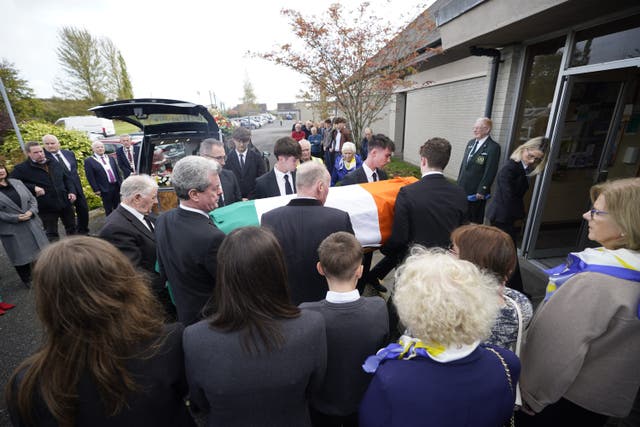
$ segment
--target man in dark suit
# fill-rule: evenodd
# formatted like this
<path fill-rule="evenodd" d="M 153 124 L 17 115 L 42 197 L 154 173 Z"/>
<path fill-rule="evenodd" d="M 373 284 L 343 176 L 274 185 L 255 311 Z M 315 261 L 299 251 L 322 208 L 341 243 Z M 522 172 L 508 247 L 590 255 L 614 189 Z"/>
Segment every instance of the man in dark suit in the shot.
<path fill-rule="evenodd" d="M 251 135 L 250 131 L 241 127 L 237 127 L 232 134 L 232 138 L 235 148 L 228 153 L 226 161 L 225 168 L 234 173 L 240 185 L 242 199 L 253 199 L 255 196 L 255 191 L 256 179 L 261 176 L 266 172 L 265 164 L 260 155 L 254 150 L 248 148 L 251 143 Z"/>
<path fill-rule="evenodd" d="M 111 157 L 104 154 L 105 150 L 104 146 L 101 141 L 96 141 L 91 144 L 94 155 L 85 159 L 84 164 L 85 174 L 90 185 L 95 194 L 101 197 L 106 217 L 117 207 L 120 202 L 120 187 L 122 179 L 115 160 Z"/>
<path fill-rule="evenodd" d="M 43 223 L 44 230 L 50 242 L 58 240 L 58 218 L 62 220 L 67 235 L 75 234 L 76 228 L 71 203 L 75 202 L 74 185 L 69 176 L 57 162 L 47 158 L 41 145 L 37 142 L 29 142 L 24 146 L 29 159 L 15 166 L 11 177 L 20 180 L 36 197 L 38 204 L 38 213 Z"/>
<path fill-rule="evenodd" d="M 236 177 L 232 171 L 226 169 L 221 169 L 219 175 L 222 188 L 222 193 L 218 202 L 218 207 L 223 207 L 242 200 L 240 186 Z M 202 141 L 200 145 L 199 156 L 214 160 L 223 168 L 226 163 L 226 155 L 223 143 L 213 138 L 209 138 Z"/>
<path fill-rule="evenodd" d="M 382 168 L 390 162 L 395 146 L 392 140 L 383 134 L 375 134 L 369 143 L 367 159 L 363 162 L 362 166 L 351 172 L 345 176 L 341 183 L 342 186 L 363 183 L 374 182 L 381 180 L 386 180 L 387 176 L 385 172 Z"/>
<path fill-rule="evenodd" d="M 43 137 L 42 141 L 48 158 L 55 160 L 63 167 L 70 177 L 74 187 L 72 192 L 76 195 L 76 199 L 74 203 L 76 220 L 76 229 L 78 234 L 89 235 L 89 213 L 87 201 L 84 194 L 78 171 L 78 163 L 75 154 L 69 150 L 61 149 L 60 143 L 56 136 L 48 134 Z"/>
<path fill-rule="evenodd" d="M 166 313 L 175 319 L 175 308 L 171 302 L 164 280 L 156 270 L 156 264 L 155 219 L 150 216 L 152 208 L 157 202 L 158 185 L 154 179 L 147 175 L 130 175 L 121 185 L 121 203 L 106 219 L 103 227 L 100 231 L 99 237 L 110 242 L 129 258 L 134 266 L 143 272 L 150 279 L 152 291 L 165 308 Z"/>
<path fill-rule="evenodd" d="M 492 121 L 487 117 L 477 119 L 473 128 L 474 138 L 469 141 L 466 147 L 458 176 L 458 184 L 463 188 L 468 199 L 469 218 L 471 222 L 482 224 L 484 220 L 484 215 L 486 199 L 491 192 L 491 186 L 496 175 L 500 158 L 500 146 L 489 136 L 492 126 Z"/>
<path fill-rule="evenodd" d="M 125 179 L 132 174 L 136 174 L 140 155 L 140 149 L 139 145 L 132 146 L 131 135 L 120 135 L 120 143 L 123 145 L 117 149 L 116 152 L 117 163 L 121 170 L 123 175 L 123 179 Z"/>
<path fill-rule="evenodd" d="M 330 177 L 325 167 L 315 162 L 306 162 L 299 167 L 296 184 L 298 197 L 290 201 L 288 205 L 272 210 L 262 215 L 261 221 L 262 225 L 271 229 L 279 240 L 283 250 L 288 272 L 290 295 L 292 302 L 297 305 L 304 302 L 323 300 L 328 289 L 325 279 L 317 272 L 316 265 L 318 261 L 317 249 L 321 242 L 332 233 L 344 231 L 354 234 L 348 213 L 334 208 L 324 207 L 330 185 Z"/>
<path fill-rule="evenodd" d="M 325 163 L 330 174 L 332 173 L 337 153 L 341 153 L 343 142 L 352 142 L 351 133 L 346 127 L 347 121 L 341 117 L 335 117 L 333 120 L 333 126 L 331 130 L 325 133 L 323 140 L 323 147 L 325 154 Z"/>
<path fill-rule="evenodd" d="M 179 207 L 166 212 L 159 217 L 155 228 L 158 260 L 161 275 L 165 275 L 168 279 L 178 314 L 178 320 L 187 326 L 203 318 L 201 312 L 213 294 L 216 280 L 216 263 L 218 250 L 225 236 L 213 223 L 209 216 L 209 212 L 215 209 L 221 192 L 219 173 L 220 166 L 216 163 L 199 156 L 187 156 L 177 162 L 172 173 L 172 183 L 179 200 Z"/>
<path fill-rule="evenodd" d="M 284 137 L 277 140 L 274 146 L 274 155 L 277 159 L 273 169 L 256 180 L 255 198 L 256 199 L 294 194 L 296 185 L 296 170 L 298 162 L 301 156 L 301 149 L 299 143 L 290 137 Z"/>
<path fill-rule="evenodd" d="M 380 250 L 386 256 L 372 269 L 367 278 L 370 283 L 378 283 L 403 259 L 409 247 L 415 243 L 427 247 L 449 247 L 450 235 L 453 230 L 467 221 L 467 200 L 463 190 L 458 186 L 447 181 L 442 172 L 448 163 L 451 152 L 451 144 L 443 138 L 430 138 L 420 149 L 422 180 L 401 188 L 395 201 L 394 217 L 391 236 Z"/>

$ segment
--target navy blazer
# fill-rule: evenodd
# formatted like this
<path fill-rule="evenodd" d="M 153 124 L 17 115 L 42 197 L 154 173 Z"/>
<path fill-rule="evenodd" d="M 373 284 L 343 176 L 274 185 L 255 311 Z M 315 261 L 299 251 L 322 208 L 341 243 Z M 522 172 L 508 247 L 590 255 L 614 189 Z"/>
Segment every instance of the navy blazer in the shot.
<path fill-rule="evenodd" d="M 74 186 L 74 190 L 73 193 L 77 196 L 84 196 L 83 190 L 78 171 L 78 163 L 77 159 L 75 155 L 72 151 L 64 149 L 60 149 L 59 152 L 69 164 L 70 168 L 68 174 L 72 181 Z M 53 154 L 45 150 L 46 156 L 58 162 L 60 162 L 55 158 Z"/>
<path fill-rule="evenodd" d="M 133 171 L 126 156 L 124 152 L 124 147 L 122 146 L 116 149 L 117 163 L 121 170 L 123 175 L 123 179 L 126 179 Z M 137 144 L 132 146 L 134 150 L 133 157 L 134 164 L 137 171 L 139 164 L 140 150 L 140 146 Z"/>
<path fill-rule="evenodd" d="M 458 185 L 464 188 L 466 194 L 469 195 L 481 194 L 485 195 L 491 192 L 491 187 L 497 172 L 501 150 L 499 145 L 489 136 L 474 154 L 469 159 L 469 153 L 475 143 L 475 138 L 469 141 L 465 150 L 458 177 Z"/>
<path fill-rule="evenodd" d="M 365 183 L 369 182 L 367 179 L 366 173 L 363 168 L 364 167 L 360 167 L 346 175 L 340 183 L 341 186 Z M 386 172 L 382 169 L 376 168 L 376 172 L 378 176 L 379 181 L 388 179 Z"/>
<path fill-rule="evenodd" d="M 332 233 L 343 231 L 354 234 L 349 214 L 341 210 L 324 206 L 317 199 L 295 198 L 288 205 L 274 209 L 262 215 L 261 220 L 262 225 L 272 230 L 276 236 L 282 247 L 288 272 L 290 295 L 293 304 L 297 305 L 303 302 L 319 301 L 325 298 L 328 289 L 325 278 L 318 273 L 316 267 L 318 260 L 317 249 L 321 242 Z"/>
<path fill-rule="evenodd" d="M 84 164 L 85 174 L 90 185 L 94 192 L 106 193 L 113 190 L 111 189 L 107 173 L 103 167 L 96 158 L 92 156 L 85 159 Z M 115 176 L 117 185 L 121 185 L 122 179 L 115 160 L 110 156 L 105 155 L 110 163 L 111 168 Z"/>
<path fill-rule="evenodd" d="M 523 219 L 525 216 L 524 197 L 529 188 L 529 184 L 527 175 L 522 163 L 509 159 L 505 165 L 499 170 L 496 180 L 496 187 L 494 191 L 493 196 L 488 208 L 487 217 L 492 223 L 496 222 L 510 224 L 519 219 Z"/>
<path fill-rule="evenodd" d="M 255 198 L 258 199 L 272 197 L 281 196 L 279 188 L 274 170 L 272 170 L 258 178 L 256 181 L 255 192 Z M 291 172 L 292 180 L 291 186 L 292 186 L 293 193 L 296 193 L 295 183 L 296 179 L 296 171 Z"/>
<path fill-rule="evenodd" d="M 261 156 L 255 151 L 251 149 L 246 150 L 245 164 L 244 168 L 241 169 L 236 149 L 229 151 L 224 168 L 232 171 L 235 175 L 240 185 L 241 195 L 244 198 L 253 199 L 255 196 L 256 179 L 261 176 L 266 172 L 265 164 Z"/>

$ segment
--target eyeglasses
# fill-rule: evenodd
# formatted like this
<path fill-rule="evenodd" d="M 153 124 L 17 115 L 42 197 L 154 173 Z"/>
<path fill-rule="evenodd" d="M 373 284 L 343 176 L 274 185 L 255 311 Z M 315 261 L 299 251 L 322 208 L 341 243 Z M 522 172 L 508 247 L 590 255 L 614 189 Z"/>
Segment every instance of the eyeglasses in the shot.
<path fill-rule="evenodd" d="M 227 157 L 226 155 L 222 156 L 213 156 L 205 154 L 201 154 L 202 157 L 209 158 L 213 159 L 219 162 L 222 161 L 226 161 Z"/>
<path fill-rule="evenodd" d="M 594 220 L 595 215 L 596 216 L 605 215 L 609 214 L 608 212 L 600 210 L 593 208 L 592 207 L 589 211 L 591 220 Z"/>

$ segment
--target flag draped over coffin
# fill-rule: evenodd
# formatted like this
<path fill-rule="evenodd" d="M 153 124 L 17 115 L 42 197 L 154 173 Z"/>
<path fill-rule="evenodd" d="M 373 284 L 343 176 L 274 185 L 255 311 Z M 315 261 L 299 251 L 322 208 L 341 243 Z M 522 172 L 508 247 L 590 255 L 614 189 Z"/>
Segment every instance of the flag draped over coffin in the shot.
<path fill-rule="evenodd" d="M 405 177 L 369 183 L 330 188 L 325 206 L 339 209 L 349 213 L 352 224 L 356 237 L 363 246 L 375 246 L 383 244 L 390 235 L 392 227 L 395 202 L 399 189 L 418 180 L 413 177 Z M 261 217 L 264 213 L 287 204 L 295 195 L 282 196 L 239 202 L 212 211 L 210 215 L 217 227 L 226 233 L 243 226 L 259 226 Z"/>

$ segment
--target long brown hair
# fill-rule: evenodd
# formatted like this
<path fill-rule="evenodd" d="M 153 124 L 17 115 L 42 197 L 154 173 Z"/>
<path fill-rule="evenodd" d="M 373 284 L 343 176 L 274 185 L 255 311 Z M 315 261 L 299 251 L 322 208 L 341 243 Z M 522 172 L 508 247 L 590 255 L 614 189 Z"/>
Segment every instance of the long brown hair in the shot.
<path fill-rule="evenodd" d="M 137 390 L 137 385 L 125 366 L 127 359 L 150 357 L 161 344 L 163 326 L 160 307 L 142 276 L 138 274 L 128 259 L 108 242 L 92 237 L 71 237 L 51 245 L 41 253 L 33 271 L 33 276 L 36 310 L 44 329 L 44 345 L 17 368 L 7 386 L 7 401 L 16 406 L 21 418 L 32 424 L 33 402 L 40 396 L 60 426 L 74 426 L 78 402 L 77 385 L 82 375 L 88 373 L 96 385 L 108 414 L 115 415 L 125 407 L 128 393 Z M 12 396 L 12 388 L 17 386 L 17 393 Z"/>
<path fill-rule="evenodd" d="M 275 236 L 268 229 L 256 227 L 242 227 L 228 234 L 218 251 L 216 286 L 214 291 L 215 313 L 210 318 L 210 326 L 227 331 L 244 331 L 243 346 L 247 352 L 260 352 L 259 340 L 268 352 L 281 347 L 284 341 L 277 320 L 299 317 L 300 309 L 291 303 L 287 285 L 287 274 L 282 250 Z"/>

